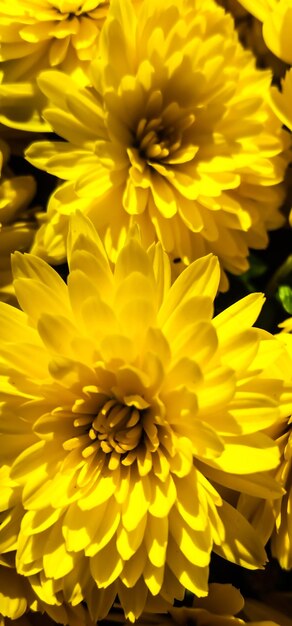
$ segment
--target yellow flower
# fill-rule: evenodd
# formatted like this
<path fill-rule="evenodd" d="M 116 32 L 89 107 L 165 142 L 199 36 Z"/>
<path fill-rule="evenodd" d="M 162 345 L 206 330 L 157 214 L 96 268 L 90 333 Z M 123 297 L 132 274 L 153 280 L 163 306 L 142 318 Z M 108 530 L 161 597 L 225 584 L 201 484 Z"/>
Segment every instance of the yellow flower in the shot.
<path fill-rule="evenodd" d="M 292 86 L 292 69 L 287 71 L 287 72 L 282 82 L 280 92 L 275 86 L 271 90 L 271 97 L 272 105 L 276 114 L 277 114 L 282 123 L 286 125 L 289 130 L 292 131 L 292 115 L 291 108 Z"/>
<path fill-rule="evenodd" d="M 283 332 L 292 332 L 292 317 L 290 317 L 280 324 L 279 323 L 279 327 L 283 329 Z"/>
<path fill-rule="evenodd" d="M 281 122 L 290 130 L 290 140 L 291 142 L 292 122 L 291 100 L 292 98 L 292 67 L 286 73 L 284 78 L 281 83 L 281 91 L 275 87 L 271 87 L 271 104 L 273 109 L 275 113 L 278 117 Z M 292 211 L 291 209 L 289 218 L 291 227 L 292 225 Z M 291 186 L 291 170 L 289 169 L 288 171 L 290 178 L 288 182 Z"/>
<path fill-rule="evenodd" d="M 183 599 L 186 588 L 202 597 L 208 593 L 208 566 L 212 549 L 227 559 L 249 568 L 262 567 L 266 557 L 262 542 L 249 523 L 219 495 L 216 484 L 261 497 L 280 497 L 282 491 L 268 473 L 280 462 L 278 448 L 262 430 L 280 419 L 281 381 L 259 376 L 263 367 L 286 349 L 269 334 L 252 327 L 264 300 L 258 293 L 248 296 L 212 319 L 214 301 L 221 273 L 217 259 L 211 254 L 190 264 L 170 287 L 170 263 L 160 244 L 153 245 L 146 253 L 134 232 L 120 252 L 113 270 L 94 227 L 80 212 L 72 218 L 68 244 L 69 277 L 67 286 L 53 269 L 35 255 L 14 255 L 14 286 L 22 311 L 0 302 L 0 360 L 2 412 L 0 416 L 1 462 L 12 468 L 9 477 L 15 483 L 13 508 L 8 494 L 2 496 L 8 510 L 18 509 L 16 522 L 4 537 L 16 551 L 17 573 L 29 578 L 30 585 L 42 601 L 55 605 L 60 595 L 72 606 L 86 600 L 92 620 L 105 617 L 117 594 L 127 617 L 132 620 L 139 616 L 150 598 L 157 597 L 172 603 L 175 598 Z M 0 529 L 0 554 L 3 549 L 3 535 Z"/>
<path fill-rule="evenodd" d="M 15 550 L 17 542 L 17 536 L 23 511 L 19 496 L 21 490 L 15 481 L 10 478 L 10 468 L 6 463 L 6 455 L 4 449 L 7 442 L 2 434 L 3 439 L 2 443 L 3 447 L 1 451 L 0 483 L 1 487 L 0 496 L 1 553 L 0 558 L 0 626 L 8 626 L 11 622 L 17 626 L 29 626 L 31 613 L 39 612 L 46 615 L 42 618 L 44 626 L 51 624 L 49 617 L 56 622 L 73 626 L 93 626 L 87 610 L 81 605 L 73 607 L 66 602 L 60 593 L 58 593 L 57 602 L 53 604 L 37 597 L 32 588 L 28 578 L 17 573 L 15 567 Z M 24 439 L 28 442 L 28 438 L 20 429 L 18 435 L 19 442 L 14 441 L 14 454 L 15 446 L 22 449 Z M 8 443 L 11 454 L 12 440 L 8 438 Z M 35 618 L 32 623 L 36 624 Z"/>
<path fill-rule="evenodd" d="M 114 260 L 133 221 L 140 223 L 143 240 L 146 246 L 158 239 L 175 260 L 187 264 L 210 251 L 217 254 L 224 269 L 237 274 L 247 270 L 249 247 L 260 248 L 267 246 L 267 230 L 283 224 L 278 209 L 283 199 L 282 181 L 287 160 L 283 153 L 287 139 L 267 102 L 271 75 L 255 68 L 252 55 L 241 47 L 231 18 L 212 0 L 166 0 L 160 3 L 153 0 L 145 0 L 136 12 L 129 0 L 113 2 L 99 39 L 99 59 L 91 64 L 92 88 L 84 88 L 63 74 L 52 70 L 41 74 L 38 85 L 52 103 L 44 117 L 66 142 L 39 142 L 28 148 L 27 159 L 35 165 L 66 181 L 54 194 L 49 205 L 47 223 L 39 233 L 34 251 L 57 263 L 64 258 L 68 216 L 76 207 L 88 214 L 101 234 L 110 257 Z M 227 278 L 223 277 L 221 287 L 227 287 Z"/>
<path fill-rule="evenodd" d="M 27 598 L 28 594 L 33 595 L 29 588 L 29 584 L 26 578 L 17 574 L 14 567 L 6 567 L 1 564 L 0 567 L 0 625 L 3 618 L 15 620 L 23 616 L 27 609 Z"/>
<path fill-rule="evenodd" d="M 255 528 L 261 534 L 264 544 L 271 538 L 271 553 L 279 562 L 283 569 L 292 569 L 292 420 L 291 415 L 292 407 L 290 389 L 287 393 L 282 396 L 283 402 L 281 419 L 265 431 L 276 442 L 279 448 L 281 459 L 279 467 L 273 472 L 277 481 L 283 488 L 283 494 L 281 498 L 273 501 L 269 498 L 263 499 L 254 498 L 247 495 L 240 496 L 238 506 L 239 511 L 248 518 Z M 292 336 L 286 331 L 277 336 L 280 343 L 286 346 L 286 350 L 274 364 L 274 374 L 281 380 L 291 382 L 292 362 Z M 283 323 L 287 331 L 290 326 Z M 284 396 L 286 405 L 284 409 Z"/>
<path fill-rule="evenodd" d="M 17 128 L 28 128 L 34 131 L 45 129 L 41 113 L 46 100 L 38 90 L 35 80 L 41 70 L 51 67 L 61 67 L 66 73 L 74 75 L 82 85 L 90 83 L 87 72 L 90 61 L 96 57 L 100 30 L 107 13 L 110 0 L 8 0 L 0 0 L 0 39 L 1 45 L 0 54 L 1 68 L 3 72 L 3 84 L 0 88 L 1 103 L 0 112 L 0 121 Z"/>
<path fill-rule="evenodd" d="M 255 3 L 254 0 L 239 0 L 240 3 L 263 23 L 263 37 L 268 48 L 278 57 L 287 63 L 292 65 L 292 51 L 291 40 L 292 18 L 292 4 L 291 0 L 257 0 Z"/>
<path fill-rule="evenodd" d="M 17 250 L 24 251 L 28 250 L 31 244 L 35 233 L 36 225 L 33 212 L 27 209 L 35 193 L 36 185 L 32 176 L 14 176 L 8 168 L 6 164 L 9 154 L 9 149 L 5 142 L 0 141 L 0 175 L 3 166 L 3 175 L 0 180 L 0 224 L 1 228 L 0 233 L 0 299 L 8 300 L 12 302 L 14 298 L 13 292 L 11 266 L 10 259 L 11 253 Z"/>
<path fill-rule="evenodd" d="M 80 80 L 87 82 L 86 75 L 86 69 L 89 61 L 95 57 L 100 29 L 108 11 L 109 0 L 10 0 L 9 3 L 5 0 L 0 0 L 1 54 L 0 58 L 3 63 L 3 69 L 6 82 L 17 82 L 24 79 L 36 78 L 40 70 L 50 66 L 55 67 L 61 65 L 67 73 L 76 73 Z"/>
<path fill-rule="evenodd" d="M 27 130 L 31 132 L 45 131 L 49 132 L 51 129 L 50 125 L 46 123 L 42 116 L 42 111 L 46 103 L 46 99 L 38 88 L 36 82 L 20 82 L 8 84 L 3 84 L 3 72 L 0 71 L 0 121 L 1 125 L 7 125 L 9 129 L 14 128 L 23 131 Z"/>

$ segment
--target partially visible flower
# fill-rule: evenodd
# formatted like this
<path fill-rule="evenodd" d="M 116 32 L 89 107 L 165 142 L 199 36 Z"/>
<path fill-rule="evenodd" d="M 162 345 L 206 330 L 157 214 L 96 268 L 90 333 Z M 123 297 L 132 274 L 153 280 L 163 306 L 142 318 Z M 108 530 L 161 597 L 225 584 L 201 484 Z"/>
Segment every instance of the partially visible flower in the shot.
<path fill-rule="evenodd" d="M 35 613 L 41 614 L 42 626 L 49 626 L 56 623 L 73 626 L 93 626 L 87 610 L 80 604 L 72 607 L 59 592 L 56 603 L 47 603 L 45 591 L 41 599 L 35 594 L 28 578 L 17 573 L 15 566 L 15 560 L 19 522 L 23 514 L 23 509 L 19 496 L 20 489 L 16 482 L 10 479 L 10 468 L 6 463 L 7 457 L 11 453 L 12 439 L 2 431 L 1 440 L 0 497 L 0 515 L 1 537 L 0 566 L 0 626 L 9 626 L 11 622 L 16 626 L 26 626 L 32 622 L 36 626 Z M 24 437 L 28 443 L 28 437 L 21 432 L 21 420 L 18 420 L 18 442 L 15 441 L 16 448 L 21 449 Z M 10 447 L 10 451 L 5 452 L 7 442 Z"/>
<path fill-rule="evenodd" d="M 286 321 L 280 323 L 279 326 L 283 331 L 284 332 L 292 332 L 292 317 L 289 318 L 285 320 Z"/>
<path fill-rule="evenodd" d="M 46 99 L 39 89 L 36 82 L 32 81 L 31 82 L 3 83 L 3 72 L 0 70 L 0 121 L 1 125 L 6 125 L 10 131 L 12 127 L 23 132 L 27 130 L 30 132 L 49 132 L 51 129 L 50 125 L 46 123 L 42 115 L 43 109 L 47 103 Z"/>
<path fill-rule="evenodd" d="M 143 613 L 137 622 L 137 626 L 240 626 L 246 623 L 242 618 L 242 612 L 244 605 L 244 601 L 238 589 L 229 584 L 221 584 L 213 583 L 209 585 L 209 592 L 207 597 L 202 599 L 194 598 L 192 607 L 176 607 L 170 608 L 168 614 L 162 615 L 147 613 Z M 117 606 L 115 610 L 110 612 L 107 619 L 107 624 L 123 623 Z M 248 619 L 247 621 L 255 626 L 278 626 L 275 622 L 270 620 L 262 622 L 252 622 Z M 286 624 L 279 622 L 280 626 L 286 626 Z"/>
<path fill-rule="evenodd" d="M 249 247 L 264 248 L 268 242 L 267 231 L 280 226 L 284 221 L 278 210 L 283 200 L 284 190 L 281 184 L 287 163 L 287 137 L 267 102 L 271 77 L 270 72 L 256 70 L 252 54 L 241 47 L 231 18 L 212 0 L 166 0 L 161 3 L 145 0 L 136 12 L 129 0 L 112 3 L 99 39 L 99 60 L 91 64 L 92 88 L 85 89 L 62 73 L 52 71 L 41 73 L 39 87 L 52 103 L 44 117 L 66 142 L 42 142 L 31 145 L 27 153 L 28 161 L 66 181 L 53 195 L 48 207 L 48 220 L 37 236 L 34 252 L 55 263 L 65 259 L 69 215 L 77 208 L 88 214 L 101 234 L 109 255 L 114 261 L 132 222 L 139 222 L 145 246 L 158 239 L 181 267 L 210 252 L 217 254 L 223 269 L 239 274 L 248 268 Z M 223 271 L 221 287 L 227 288 L 227 279 Z"/>
<path fill-rule="evenodd" d="M 16 250 L 23 251 L 27 251 L 32 243 L 36 228 L 36 223 L 34 217 L 34 211 L 28 208 L 35 194 L 36 188 L 35 181 L 32 176 L 14 176 L 6 164 L 9 156 L 9 151 L 7 143 L 0 141 L 0 172 L 1 176 L 0 183 L 0 293 L 0 299 L 5 300 L 13 301 L 14 295 L 12 284 L 11 262 L 10 257 L 12 252 Z"/>
<path fill-rule="evenodd" d="M 275 56 L 267 46 L 263 38 L 261 21 L 255 17 L 254 11 L 257 11 L 258 2 L 253 2 L 253 9 L 251 13 L 243 7 L 239 0 L 217 0 L 217 2 L 232 14 L 235 21 L 235 25 L 241 42 L 246 47 L 252 51 L 256 58 L 257 66 L 263 68 L 271 67 L 274 77 L 283 77 L 287 66 L 284 61 Z"/>
<path fill-rule="evenodd" d="M 281 90 L 275 87 L 271 87 L 271 104 L 273 109 L 275 113 L 278 117 L 281 122 L 290 130 L 290 139 L 291 141 L 292 125 L 292 109 L 291 105 L 292 101 L 292 67 L 286 73 L 285 77 L 281 82 Z M 291 188 L 291 169 L 289 169 L 288 172 L 289 179 L 288 182 Z M 291 209 L 289 220 L 290 218 L 290 224 L 292 227 L 292 211 Z"/>
<path fill-rule="evenodd" d="M 0 415 L 1 459 L 10 467 L 9 478 L 18 486 L 13 489 L 14 504 L 6 494 L 6 511 L 19 510 L 11 531 L 0 531 L 0 554 L 4 537 L 16 551 L 17 572 L 26 577 L 39 599 L 55 606 L 61 596 L 72 606 L 86 600 L 92 620 L 106 616 L 117 594 L 127 617 L 132 620 L 138 617 L 153 596 L 172 603 L 175 598 L 182 599 L 186 588 L 201 597 L 208 593 L 208 569 L 211 550 L 247 568 L 262 567 L 266 557 L 260 537 L 239 512 L 219 495 L 218 485 L 262 497 L 280 497 L 283 491 L 268 473 L 280 462 L 277 445 L 261 430 L 277 422 L 281 415 L 283 383 L 269 375 L 269 364 L 286 348 L 270 335 L 252 326 L 261 308 L 263 297 L 254 293 L 211 319 L 220 276 L 219 262 L 211 255 L 193 262 L 170 287 L 170 263 L 160 243 L 145 252 L 137 236 L 132 232 L 112 268 L 95 229 L 81 213 L 72 218 L 68 244 L 69 275 L 67 284 L 39 257 L 18 254 L 14 255 L 14 286 L 22 311 L 0 302 L 0 362 L 2 411 Z M 265 366 L 266 377 L 259 374 Z"/>
<path fill-rule="evenodd" d="M 263 37 L 268 48 L 278 57 L 290 65 L 292 64 L 292 49 L 291 42 L 292 20 L 292 4 L 291 0 L 256 0 L 238 0 L 251 14 L 256 16 L 263 24 Z"/>
<path fill-rule="evenodd" d="M 33 595 L 30 589 L 29 583 L 26 578 L 17 574 L 14 567 L 7 567 L 1 564 L 0 565 L 0 625 L 2 620 L 6 625 L 9 619 L 14 621 L 23 616 L 26 612 L 28 608 L 28 595 L 32 596 Z M 1 518 L 1 524 L 3 521 Z"/>
<path fill-rule="evenodd" d="M 269 498 L 263 499 L 252 498 L 243 494 L 239 499 L 239 509 L 250 521 L 261 535 L 265 544 L 271 538 L 271 553 L 279 562 L 283 569 L 292 569 L 292 435 L 291 398 L 289 392 L 286 399 L 288 404 L 279 422 L 268 428 L 266 432 L 278 445 L 281 456 L 281 462 L 274 475 L 279 484 L 283 486 L 284 492 L 281 498 L 273 501 Z M 286 352 L 282 354 L 276 366 L 279 378 L 292 381 L 292 336 L 287 333 L 282 333 L 277 336 L 279 341 L 286 346 Z M 291 407 L 288 412 L 289 402 Z M 275 369 L 273 375 L 277 375 Z"/>
<path fill-rule="evenodd" d="M 286 125 L 286 127 L 292 132 L 292 113 L 291 109 L 292 93 L 292 68 L 288 70 L 281 84 L 281 92 L 275 86 L 271 90 L 272 97 L 271 98 L 271 102 L 275 112 L 278 116 L 282 123 Z"/>
<path fill-rule="evenodd" d="M 110 0 L 8 0 L 0 0 L 0 60 L 1 64 L 0 81 L 0 122 L 14 128 L 25 129 L 35 132 L 40 131 L 50 131 L 52 127 L 43 120 L 42 112 L 47 100 L 38 88 L 36 80 L 40 71 L 52 67 L 61 69 L 68 75 L 74 76 L 80 85 L 91 84 L 88 73 L 90 62 L 97 57 L 99 34 L 109 8 Z M 141 0 L 131 0 L 135 3 Z"/>
<path fill-rule="evenodd" d="M 42 68 L 61 66 L 66 73 L 76 75 L 82 84 L 88 83 L 87 70 L 90 61 L 96 57 L 99 34 L 108 10 L 110 0 L 8 0 L 0 0 L 0 15 L 1 49 L 0 58 L 5 82 L 15 83 L 36 78 Z"/>
<path fill-rule="evenodd" d="M 3 75 L 3 84 L 0 88 L 1 103 L 0 108 L 0 121 L 17 128 L 28 128 L 33 131 L 42 130 L 50 130 L 50 126 L 46 126 L 42 117 L 42 110 L 46 100 L 37 88 L 36 79 L 40 71 L 52 67 L 60 67 L 66 74 L 75 76 L 80 85 L 89 84 L 88 69 L 91 60 L 96 59 L 99 33 L 108 11 L 110 0 L 8 0 L 0 0 L 0 58 Z"/>

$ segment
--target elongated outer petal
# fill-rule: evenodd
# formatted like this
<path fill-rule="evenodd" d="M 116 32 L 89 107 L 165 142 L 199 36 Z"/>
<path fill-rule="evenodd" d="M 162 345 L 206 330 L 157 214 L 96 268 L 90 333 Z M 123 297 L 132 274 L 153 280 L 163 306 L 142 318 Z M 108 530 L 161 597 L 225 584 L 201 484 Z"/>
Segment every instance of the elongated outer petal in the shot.
<path fill-rule="evenodd" d="M 216 545 L 214 548 L 217 554 L 231 560 L 242 567 L 247 567 L 252 569 L 263 568 L 267 560 L 267 556 L 263 545 L 259 539 L 258 535 L 249 523 L 227 502 L 223 502 L 223 504 L 220 508 L 220 517 L 223 523 L 225 530 L 225 539 L 220 546 Z"/>

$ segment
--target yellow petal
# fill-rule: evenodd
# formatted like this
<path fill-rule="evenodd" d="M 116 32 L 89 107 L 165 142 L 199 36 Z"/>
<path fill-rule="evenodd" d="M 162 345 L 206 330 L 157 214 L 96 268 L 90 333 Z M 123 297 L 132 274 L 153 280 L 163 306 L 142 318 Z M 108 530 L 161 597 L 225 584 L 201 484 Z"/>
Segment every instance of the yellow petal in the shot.
<path fill-rule="evenodd" d="M 224 525 L 225 531 L 225 540 L 219 545 L 214 546 L 215 552 L 228 560 L 248 569 L 263 569 L 266 562 L 267 558 L 260 536 L 256 532 L 243 516 L 239 512 L 226 502 L 225 501 L 219 511 L 220 517 Z"/>

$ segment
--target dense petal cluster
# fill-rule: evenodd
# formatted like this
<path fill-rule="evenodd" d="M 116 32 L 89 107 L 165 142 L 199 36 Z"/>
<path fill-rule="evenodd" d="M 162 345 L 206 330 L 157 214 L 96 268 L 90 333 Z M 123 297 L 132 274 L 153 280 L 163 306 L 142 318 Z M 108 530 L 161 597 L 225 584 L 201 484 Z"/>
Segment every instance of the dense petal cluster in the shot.
<path fill-rule="evenodd" d="M 273 427 L 271 434 L 278 444 L 281 455 L 281 463 L 277 471 L 277 480 L 283 485 L 285 492 L 282 498 L 273 507 L 275 514 L 275 528 L 272 535 L 271 546 L 273 556 L 277 558 L 281 566 L 285 569 L 292 569 L 292 417 L 282 421 L 277 427 Z M 283 370 L 283 377 L 292 379 L 292 335 L 285 333 L 280 335 L 287 348 L 287 352 L 290 358 L 285 359 L 285 366 Z M 291 318 L 283 324 L 286 331 L 291 329 Z"/>
<path fill-rule="evenodd" d="M 7 162 L 9 154 L 9 148 L 5 142 L 0 141 L 0 253 L 0 299 L 9 300 L 13 299 L 12 277 L 10 259 L 10 254 L 16 250 L 24 251 L 28 250 L 32 242 L 35 233 L 36 225 L 34 218 L 34 212 L 28 209 L 30 203 L 34 196 L 36 188 L 35 181 L 32 176 L 14 176 L 7 166 Z"/>
<path fill-rule="evenodd" d="M 283 569 L 292 569 L 292 437 L 291 396 L 289 392 L 286 397 L 287 402 L 281 418 L 278 423 L 268 428 L 266 432 L 277 444 L 282 458 L 279 466 L 274 473 L 276 480 L 283 488 L 282 497 L 276 500 L 255 498 L 245 495 L 240 495 L 238 508 L 253 524 L 262 537 L 264 544 L 271 538 L 271 553 L 279 562 Z M 282 380 L 291 380 L 292 366 L 292 335 L 285 332 L 278 335 L 279 341 L 283 342 L 287 349 L 282 355 L 275 366 L 274 374 Z M 287 332 L 291 326 L 291 319 L 281 324 Z"/>
<path fill-rule="evenodd" d="M 1 51 L 0 57 L 5 82 L 12 83 L 36 78 L 40 70 L 49 67 L 62 66 L 64 70 L 70 74 L 77 73 L 79 80 L 87 83 L 86 70 L 88 64 L 96 55 L 99 32 L 108 11 L 109 0 L 13 0 L 9 2 L 1 0 L 0 5 Z"/>
<path fill-rule="evenodd" d="M 285 492 L 283 496 L 273 507 L 275 518 L 275 524 L 272 535 L 271 544 L 272 555 L 277 558 L 282 568 L 287 569 L 292 569 L 292 418 L 282 422 L 272 434 L 279 447 L 281 454 L 281 463 L 276 475 L 278 482 L 283 485 Z"/>
<path fill-rule="evenodd" d="M 48 603 L 34 593 L 28 578 L 17 573 L 15 566 L 15 550 L 17 542 L 17 531 L 20 519 L 23 514 L 23 509 L 20 500 L 20 489 L 17 483 L 10 478 L 10 467 L 5 463 L 7 455 L 1 451 L 0 481 L 1 485 L 0 502 L 1 545 L 0 568 L 0 626 L 9 626 L 13 624 L 17 626 L 30 626 L 30 616 L 36 612 L 40 613 L 42 626 L 50 626 L 55 622 L 72 626 L 93 626 L 88 613 L 83 606 L 73 606 L 67 603 L 59 593 L 57 604 Z M 5 446 L 5 437 L 2 430 L 3 444 Z M 33 619 L 32 623 L 36 625 L 38 623 Z M 7 501 L 9 501 L 9 509 L 7 510 Z"/>
<path fill-rule="evenodd" d="M 60 67 L 69 75 L 74 74 L 82 84 L 89 84 L 87 72 L 90 61 L 96 57 L 98 40 L 101 27 L 107 14 L 110 0 L 8 0 L 0 0 L 0 58 L 3 75 L 0 90 L 1 99 L 0 116 L 1 121 L 15 127 L 28 127 L 32 130 L 41 130 L 45 127 L 41 114 L 46 100 L 39 92 L 35 80 L 41 70 L 51 67 Z"/>
<path fill-rule="evenodd" d="M 43 93 L 52 102 L 44 117 L 66 142 L 41 142 L 32 145 L 27 153 L 28 161 L 66 181 L 50 199 L 47 222 L 40 231 L 34 251 L 57 263 L 64 259 L 69 214 L 77 207 L 89 215 L 100 232 L 110 257 L 115 258 L 133 221 L 140 223 L 143 240 L 147 246 L 157 238 L 177 263 L 186 264 L 210 251 L 217 254 L 223 269 L 239 274 L 248 268 L 249 247 L 260 248 L 267 246 L 267 230 L 279 227 L 283 221 L 278 210 L 283 200 L 282 182 L 287 161 L 285 150 L 287 139 L 267 101 L 271 77 L 269 72 L 256 70 L 252 55 L 240 46 L 232 19 L 212 0 L 166 0 L 162 3 L 146 0 L 138 7 L 126 0 L 122 3 L 113 1 L 99 39 L 99 59 L 91 64 L 92 87 L 84 88 L 63 74 L 52 70 L 41 74 L 38 82 Z M 221 288 L 228 287 L 223 274 Z"/>
<path fill-rule="evenodd" d="M 8 476 L 15 488 L 2 492 L 3 511 L 14 520 L 0 531 L 0 550 L 16 550 L 15 562 L 18 574 L 27 577 L 32 588 L 41 600 L 55 606 L 62 600 L 75 606 L 85 598 L 92 620 L 106 615 L 117 594 L 127 617 L 134 620 L 155 597 L 169 603 L 184 596 L 185 587 L 200 597 L 208 594 L 208 567 L 212 548 L 231 561 L 250 568 L 261 567 L 266 559 L 262 541 L 245 519 L 219 494 L 218 485 L 260 497 L 281 497 L 282 490 L 268 473 L 279 464 L 279 451 L 273 440 L 261 431 L 281 419 L 282 382 L 270 375 L 268 365 L 286 348 L 266 332 L 251 327 L 262 307 L 262 295 L 252 294 L 213 318 L 213 303 L 221 276 L 218 261 L 211 254 L 192 263 L 170 287 L 170 262 L 159 244 L 145 251 L 135 233 L 130 236 L 112 268 L 93 225 L 80 213 L 73 218 L 68 241 L 69 276 L 67 285 L 41 258 L 17 253 L 14 258 L 14 286 L 22 311 L 5 304 L 0 305 L 1 440 L 3 449 L 2 460 L 10 468 Z"/>

